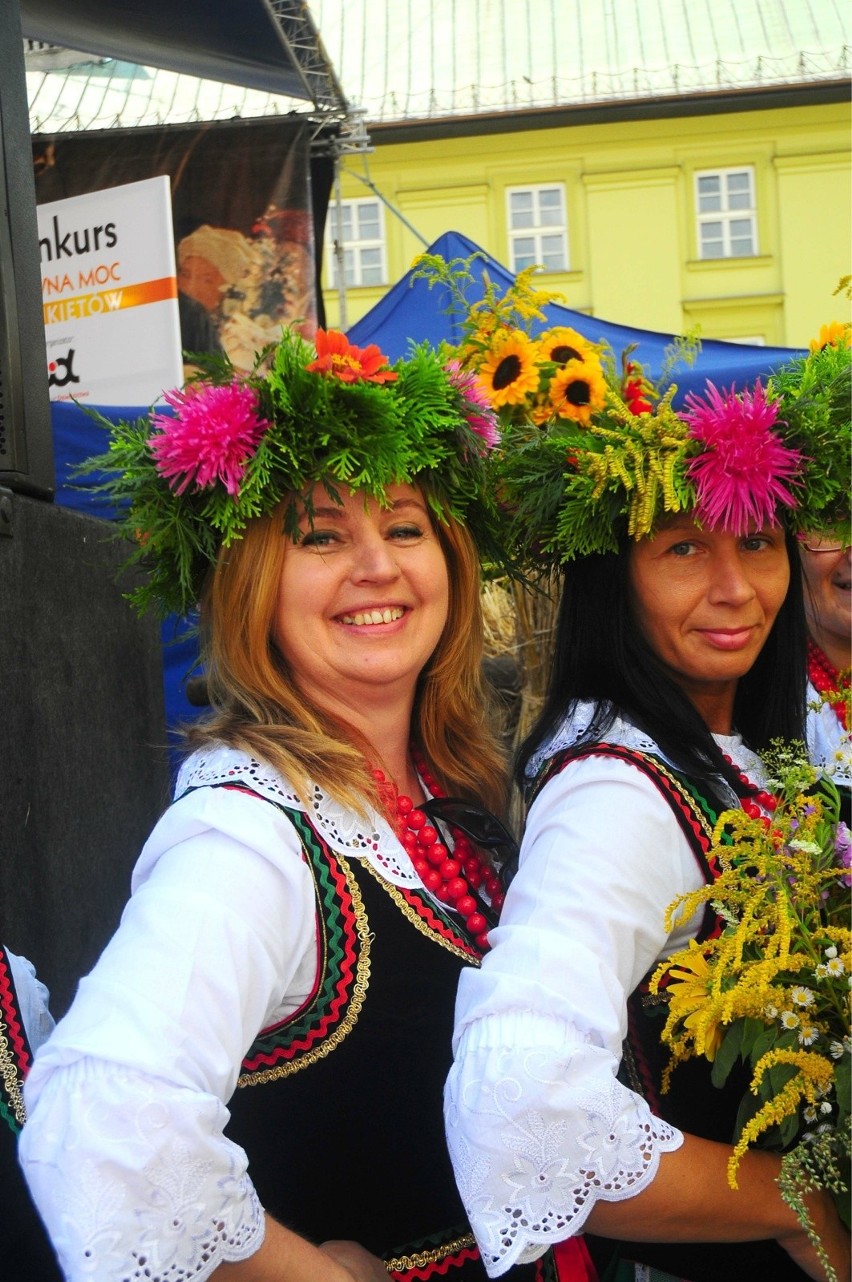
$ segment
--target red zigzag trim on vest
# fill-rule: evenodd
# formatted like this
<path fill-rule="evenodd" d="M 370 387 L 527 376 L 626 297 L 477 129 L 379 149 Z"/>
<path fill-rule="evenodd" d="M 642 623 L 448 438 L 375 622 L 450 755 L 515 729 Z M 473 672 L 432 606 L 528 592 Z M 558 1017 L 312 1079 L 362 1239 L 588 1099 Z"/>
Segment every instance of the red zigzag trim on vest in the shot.
<path fill-rule="evenodd" d="M 394 1270 L 389 1272 L 389 1276 L 399 1282 L 425 1282 L 437 1276 L 445 1276 L 451 1267 L 455 1268 L 467 1261 L 476 1261 L 480 1258 L 478 1249 L 467 1247 L 452 1255 L 445 1256 L 441 1261 L 437 1261 L 429 1265 L 401 1271 Z"/>
<path fill-rule="evenodd" d="M 12 1047 L 16 1055 L 21 1077 L 25 1076 L 31 1066 L 31 1056 L 18 1013 L 13 984 L 5 950 L 0 947 L 0 1003 Z"/>
<path fill-rule="evenodd" d="M 270 1067 L 282 1060 L 288 1060 L 309 1049 L 319 1041 L 323 1041 L 328 1031 L 340 1023 L 340 1013 L 347 1005 L 355 980 L 357 968 L 357 958 L 354 941 L 356 934 L 356 920 L 346 879 L 336 860 L 329 853 L 327 866 L 332 876 L 343 920 L 341 933 L 343 950 L 340 962 L 340 975 L 334 986 L 334 996 L 316 1026 L 302 1037 L 272 1052 L 262 1052 L 252 1059 L 244 1059 L 242 1067 L 244 1071 L 252 1071 L 263 1065 Z"/>
<path fill-rule="evenodd" d="M 407 902 L 433 931 L 457 947 L 463 949 L 471 958 L 480 959 L 482 955 L 477 949 L 473 947 L 469 940 L 453 929 L 451 925 L 440 918 L 425 898 L 425 893 L 422 898 L 415 892 L 401 886 L 400 891 Z"/>

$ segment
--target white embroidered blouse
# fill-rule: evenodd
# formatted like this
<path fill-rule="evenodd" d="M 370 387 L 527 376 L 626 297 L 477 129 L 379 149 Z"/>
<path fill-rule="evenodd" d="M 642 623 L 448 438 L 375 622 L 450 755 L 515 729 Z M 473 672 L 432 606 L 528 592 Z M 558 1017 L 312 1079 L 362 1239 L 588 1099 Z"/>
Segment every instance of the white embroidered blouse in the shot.
<path fill-rule="evenodd" d="M 179 774 L 176 803 L 163 815 L 143 849 L 132 878 L 132 894 L 118 930 L 91 973 L 82 980 L 73 1005 L 37 1056 L 24 1090 L 28 1116 L 19 1147 L 25 1173 L 69 1282 L 167 1282 L 204 1282 L 219 1264 L 253 1255 L 263 1240 L 264 1216 L 250 1179 L 245 1153 L 222 1134 L 242 1059 L 259 1031 L 297 1009 L 314 987 L 317 957 L 315 888 L 292 823 L 278 810 L 241 791 L 203 785 L 238 784 L 288 807 L 305 809 L 277 773 L 237 751 L 221 748 L 192 756 Z M 389 823 L 375 813 L 367 825 L 315 788 L 310 818 L 336 852 L 368 862 L 387 880 L 402 887 L 421 884 Z"/>
<path fill-rule="evenodd" d="M 822 701 L 818 691 L 809 680 L 807 688 L 807 720 L 806 724 L 808 755 L 812 763 L 825 768 L 839 786 L 852 787 L 852 741 L 831 705 Z"/>
<path fill-rule="evenodd" d="M 450 1151 L 462 1198 L 490 1277 L 501 1277 L 513 1264 L 534 1261 L 556 1242 L 579 1233 L 597 1199 L 619 1201 L 634 1196 L 655 1178 L 661 1153 L 680 1147 L 683 1135 L 651 1113 L 645 1101 L 615 1080 L 627 1025 L 626 1000 L 652 966 L 698 933 L 698 916 L 668 936 L 662 921 L 672 899 L 703 884 L 701 871 L 669 807 L 649 779 L 628 764 L 609 758 L 589 758 L 572 763 L 546 784 L 530 809 L 517 873 L 480 970 L 462 973 L 457 1003 L 454 1064 L 445 1090 L 445 1117 Z M 532 765 L 577 742 L 589 724 L 591 708 L 582 704 Z M 716 736 L 720 745 L 758 787 L 765 784 L 760 762 L 737 737 Z M 658 747 L 626 721 L 617 721 L 606 740 L 663 757 Z"/>

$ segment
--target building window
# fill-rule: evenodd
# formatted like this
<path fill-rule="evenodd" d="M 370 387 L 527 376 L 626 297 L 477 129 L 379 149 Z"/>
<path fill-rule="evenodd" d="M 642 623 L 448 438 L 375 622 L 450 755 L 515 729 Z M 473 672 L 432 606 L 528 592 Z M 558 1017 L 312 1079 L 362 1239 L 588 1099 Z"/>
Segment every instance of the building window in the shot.
<path fill-rule="evenodd" d="M 568 271 L 568 239 L 564 185 L 550 185 L 508 189 L 509 258 L 514 273 L 538 264 L 547 272 Z"/>
<path fill-rule="evenodd" d="M 757 227 L 753 167 L 700 172 L 695 174 L 698 246 L 700 259 L 714 259 L 757 255 Z"/>
<path fill-rule="evenodd" d="M 387 284 L 383 214 L 381 202 L 371 199 L 352 199 L 329 205 L 329 229 L 328 250 L 331 276 L 333 288 L 339 288 L 338 260 L 336 252 L 337 242 L 342 243 L 345 287 L 374 286 Z"/>

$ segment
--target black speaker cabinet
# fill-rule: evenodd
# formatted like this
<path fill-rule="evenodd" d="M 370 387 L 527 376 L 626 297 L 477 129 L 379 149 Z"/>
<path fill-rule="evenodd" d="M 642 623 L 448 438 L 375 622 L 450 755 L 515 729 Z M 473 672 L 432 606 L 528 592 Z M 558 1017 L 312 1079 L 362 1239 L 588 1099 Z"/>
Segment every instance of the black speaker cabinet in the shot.
<path fill-rule="evenodd" d="M 20 15 L 15 0 L 0 2 L 0 486 L 48 497 L 54 489 L 53 452 L 35 196 Z"/>
<path fill-rule="evenodd" d="M 80 976 L 89 970 L 115 928 L 129 890 L 130 870 L 150 829 L 167 802 L 168 782 L 159 627 L 154 619 L 138 619 L 121 593 L 128 587 L 115 579 L 128 547 L 112 538 L 106 522 L 27 496 L 0 489 L 0 939 L 10 950 L 27 955 L 51 990 L 51 1010 L 58 1016 L 67 1008 Z"/>

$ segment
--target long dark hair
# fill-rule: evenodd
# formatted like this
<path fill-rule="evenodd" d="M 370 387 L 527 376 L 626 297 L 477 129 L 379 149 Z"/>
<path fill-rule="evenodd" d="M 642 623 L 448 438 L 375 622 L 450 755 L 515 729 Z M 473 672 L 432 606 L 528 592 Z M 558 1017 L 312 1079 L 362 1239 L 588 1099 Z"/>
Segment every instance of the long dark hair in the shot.
<path fill-rule="evenodd" d="M 669 761 L 692 779 L 709 787 L 720 775 L 742 796 L 744 790 L 737 774 L 725 760 L 703 718 L 651 648 L 636 622 L 630 592 L 628 542 L 625 538 L 619 552 L 582 557 L 566 565 L 555 637 L 555 651 L 547 698 L 539 718 L 518 752 L 516 776 L 522 784 L 532 754 L 545 743 L 577 701 L 591 701 L 597 708 L 583 742 L 602 740 L 618 715 L 626 717 L 657 743 Z M 798 549 L 790 534 L 785 539 L 790 565 L 790 586 L 766 642 L 751 670 L 738 681 L 733 720 L 748 747 L 758 752 L 774 738 L 805 740 L 806 703 L 806 629 Z"/>

